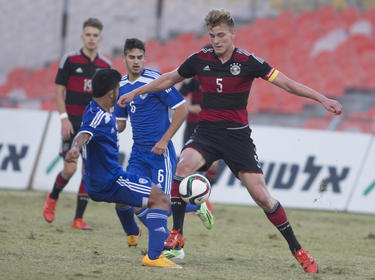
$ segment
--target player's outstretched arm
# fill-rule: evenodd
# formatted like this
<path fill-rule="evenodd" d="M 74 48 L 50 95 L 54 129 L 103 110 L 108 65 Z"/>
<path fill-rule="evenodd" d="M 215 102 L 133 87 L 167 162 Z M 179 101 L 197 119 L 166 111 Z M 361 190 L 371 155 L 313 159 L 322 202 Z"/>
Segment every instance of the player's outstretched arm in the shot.
<path fill-rule="evenodd" d="M 342 113 L 342 106 L 337 100 L 331 99 L 320 93 L 308 87 L 289 78 L 285 75 L 283 73 L 279 72 L 275 79 L 272 82 L 272 83 L 285 90 L 293 94 L 303 97 L 309 98 L 315 100 L 320 103 L 324 106 L 326 110 L 338 115 Z"/>
<path fill-rule="evenodd" d="M 65 98 L 66 88 L 64 85 L 56 84 L 56 104 L 57 110 L 60 115 L 61 121 L 61 132 L 63 140 L 68 140 L 74 132 L 73 127 L 70 121 L 66 112 Z"/>
<path fill-rule="evenodd" d="M 178 74 L 177 70 L 174 70 L 174 71 L 164 74 L 150 83 L 136 89 L 128 93 L 121 96 L 118 101 L 118 105 L 121 107 L 125 107 L 126 104 L 131 102 L 136 96 L 152 92 L 156 92 L 161 91 L 167 89 L 171 87 L 177 83 L 183 80 L 184 78 Z"/>
<path fill-rule="evenodd" d="M 171 123 L 167 130 L 162 137 L 154 146 L 151 151 L 152 152 L 156 154 L 163 154 L 165 151 L 169 142 L 176 132 L 180 127 L 184 121 L 188 113 L 186 103 L 185 101 L 184 103 L 177 107 L 174 111 Z"/>
<path fill-rule="evenodd" d="M 83 145 L 87 143 L 91 136 L 89 133 L 82 132 L 78 134 L 77 134 L 75 138 L 74 137 L 73 142 L 70 149 L 67 153 L 65 157 L 65 161 L 70 162 L 76 162 L 79 156 L 79 153 Z"/>

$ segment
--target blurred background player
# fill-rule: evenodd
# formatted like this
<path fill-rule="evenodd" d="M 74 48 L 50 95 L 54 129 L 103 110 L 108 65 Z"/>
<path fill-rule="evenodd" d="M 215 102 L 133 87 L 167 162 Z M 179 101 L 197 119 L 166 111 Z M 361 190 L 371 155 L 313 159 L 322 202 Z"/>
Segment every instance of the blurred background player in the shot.
<path fill-rule="evenodd" d="M 84 183 L 91 198 L 96 201 L 123 203 L 140 207 L 150 207 L 146 218 L 149 231 L 149 248 L 141 263 L 146 266 L 180 268 L 180 266 L 165 258 L 162 253 L 164 241 L 168 235 L 167 224 L 167 216 L 170 205 L 169 197 L 160 190 L 149 178 L 124 172 L 119 162 L 118 129 L 115 115 L 111 111 L 117 100 L 121 75 L 118 71 L 111 69 L 101 69 L 94 75 L 92 83 L 93 87 L 93 99 L 87 107 L 83 116 L 82 125 L 66 156 L 66 162 L 76 162 L 82 147 L 82 157 L 85 163 Z"/>
<path fill-rule="evenodd" d="M 114 111 L 118 122 L 119 132 L 124 131 L 128 117 L 130 117 L 134 141 L 126 172 L 134 174 L 141 174 L 147 176 L 169 196 L 176 165 L 176 153 L 171 139 L 186 118 L 187 113 L 185 100 L 175 88 L 171 88 L 143 95 L 137 97 L 123 109 L 116 104 Z M 145 43 L 138 39 L 133 38 L 125 40 L 123 55 L 128 74 L 121 79 L 119 92 L 120 96 L 148 83 L 159 77 L 161 73 L 144 68 L 145 58 Z M 148 208 L 136 208 L 126 205 L 116 204 L 116 211 L 124 230 L 128 236 L 127 240 L 129 246 L 137 246 L 141 232 L 134 219 L 134 212 L 147 228 L 146 216 L 148 212 Z M 205 203 L 200 206 L 190 206 L 186 211 L 196 211 L 206 228 L 210 229 L 213 225 L 213 218 Z M 181 258 L 185 257 L 182 249 L 175 253 Z M 172 121 L 169 120 L 169 109 L 174 110 Z"/>
<path fill-rule="evenodd" d="M 176 169 L 176 173 L 172 188 L 173 229 L 165 244 L 166 248 L 183 247 L 184 241 L 182 233 L 186 204 L 181 200 L 178 188 L 182 179 L 198 170 L 205 170 L 214 160 L 223 159 L 237 178 L 245 185 L 252 198 L 264 211 L 268 219 L 280 232 L 286 240 L 293 255 L 306 273 L 318 273 L 318 265 L 308 252 L 304 250 L 298 242 L 284 210 L 280 202 L 273 198 L 268 191 L 251 136 L 246 108 L 249 92 L 254 78 L 261 78 L 293 94 L 311 99 L 321 103 L 326 110 L 338 115 L 342 113 L 342 106 L 338 101 L 330 99 L 314 90 L 292 80 L 260 58 L 243 50 L 235 48 L 233 43 L 234 35 L 234 21 L 232 16 L 226 9 L 212 9 L 205 18 L 205 22 L 213 49 L 204 49 L 192 55 L 177 69 L 163 75 L 151 83 L 120 97 L 118 104 L 122 106 L 130 102 L 138 95 L 165 89 L 185 79 L 198 75 L 202 88 L 202 110 L 199 115 L 199 124 L 193 138 L 186 143 L 182 152 Z"/>
<path fill-rule="evenodd" d="M 98 46 L 102 39 L 101 33 L 103 29 L 103 25 L 100 20 L 93 18 L 89 18 L 83 24 L 83 31 L 80 37 L 83 43 L 83 48 L 78 51 L 67 53 L 61 60 L 55 82 L 56 84 L 56 103 L 57 109 L 60 115 L 61 123 L 62 142 L 60 154 L 63 158 L 70 147 L 73 139 L 80 127 L 85 108 L 91 100 L 92 94 L 91 79 L 97 69 L 102 68 L 111 68 L 111 62 L 107 59 L 98 53 Z M 46 202 L 43 208 L 43 215 L 47 222 L 52 222 L 54 219 L 56 206 L 60 193 L 74 174 L 77 168 L 77 163 L 64 161 L 64 165 L 63 169 L 57 176 L 51 192 L 47 194 Z M 84 230 L 92 230 L 82 219 L 85 210 L 88 202 L 88 197 L 82 180 L 78 191 L 76 211 L 74 219 L 72 224 L 72 228 Z"/>

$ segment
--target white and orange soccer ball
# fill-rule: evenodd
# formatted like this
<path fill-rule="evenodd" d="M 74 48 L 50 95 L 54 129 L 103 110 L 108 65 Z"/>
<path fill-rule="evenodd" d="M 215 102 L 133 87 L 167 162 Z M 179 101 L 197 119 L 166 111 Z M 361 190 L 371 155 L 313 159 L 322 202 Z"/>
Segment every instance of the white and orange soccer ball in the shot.
<path fill-rule="evenodd" d="M 199 205 L 206 201 L 209 197 L 211 192 L 211 186 L 209 180 L 205 176 L 198 174 L 193 174 L 184 178 L 181 182 L 179 188 L 180 195 L 182 200 L 190 204 Z"/>

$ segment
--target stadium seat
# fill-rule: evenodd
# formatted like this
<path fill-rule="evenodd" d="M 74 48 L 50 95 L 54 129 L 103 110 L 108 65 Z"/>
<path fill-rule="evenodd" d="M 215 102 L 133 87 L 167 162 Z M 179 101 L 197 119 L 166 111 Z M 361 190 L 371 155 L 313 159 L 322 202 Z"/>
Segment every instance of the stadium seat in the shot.
<path fill-rule="evenodd" d="M 346 29 L 348 30 L 353 23 L 360 19 L 360 15 L 359 11 L 357 7 L 349 6 L 348 7 L 342 10 L 340 14 L 340 17 L 343 24 L 345 28 Z"/>
<path fill-rule="evenodd" d="M 369 111 L 363 112 L 352 112 L 349 117 L 350 120 L 354 120 L 371 121 L 375 121 L 375 105 L 368 110 Z"/>
<path fill-rule="evenodd" d="M 30 74 L 29 69 L 22 67 L 16 67 L 11 70 L 7 77 L 7 81 L 8 85 L 12 88 L 20 88 L 24 87 L 29 78 Z"/>
<path fill-rule="evenodd" d="M 320 6 L 317 11 L 316 13 L 320 24 L 320 27 L 323 33 L 322 35 L 329 33 L 331 31 L 336 28 L 343 27 L 343 26 L 339 17 L 335 9 L 331 6 Z"/>
<path fill-rule="evenodd" d="M 125 64 L 123 60 L 122 55 L 119 55 L 112 59 L 112 68 L 115 69 L 121 73 L 121 75 L 125 75 L 127 72 Z"/>
<path fill-rule="evenodd" d="M 324 130 L 328 128 L 331 121 L 330 119 L 326 118 L 309 118 L 311 119 L 307 119 L 303 125 L 303 128 L 311 129 L 315 129 Z"/>
<path fill-rule="evenodd" d="M 371 133 L 371 134 L 375 133 L 375 123 L 370 122 L 366 121 L 362 121 L 346 120 L 340 124 L 337 130 L 340 131 L 350 131 L 354 132 Z"/>
<path fill-rule="evenodd" d="M 363 84 L 364 89 L 373 90 L 375 89 L 375 77 L 374 73 L 375 57 L 375 50 L 374 52 L 370 52 L 362 53 L 359 57 L 359 61 L 358 59 L 361 69 L 362 67 L 364 77 Z"/>
<path fill-rule="evenodd" d="M 303 12 L 297 19 L 296 23 L 297 29 L 300 34 L 300 36 L 306 40 L 310 43 L 312 43 L 316 41 L 322 34 L 321 33 L 319 22 L 316 17 L 316 16 L 315 12 Z"/>
<path fill-rule="evenodd" d="M 42 110 L 51 111 L 55 111 L 56 109 L 56 99 L 54 98 L 48 98 L 50 99 L 45 99 L 41 101 L 41 108 Z"/>
<path fill-rule="evenodd" d="M 345 88 L 358 89 L 362 88 L 364 78 L 362 69 L 358 62 L 358 58 L 356 52 L 350 46 L 346 41 L 346 43 L 339 45 L 333 53 L 333 62 L 338 68 L 343 77 L 343 83 L 345 84 Z"/>
<path fill-rule="evenodd" d="M 333 57 L 331 53 L 324 51 L 315 56 L 313 61 L 318 73 L 320 74 L 320 78 L 324 81 L 324 93 L 331 97 L 335 97 L 335 98 L 343 96 L 345 93 L 345 87 L 343 81 L 342 83 L 343 79 L 340 74 L 337 67 L 333 62 Z"/>

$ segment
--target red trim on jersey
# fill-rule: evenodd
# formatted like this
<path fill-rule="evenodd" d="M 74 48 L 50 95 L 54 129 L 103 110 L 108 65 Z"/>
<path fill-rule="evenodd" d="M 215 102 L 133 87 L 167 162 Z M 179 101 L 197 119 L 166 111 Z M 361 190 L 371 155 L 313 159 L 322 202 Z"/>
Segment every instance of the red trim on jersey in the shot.
<path fill-rule="evenodd" d="M 66 111 L 68 115 L 75 115 L 82 116 L 85 110 L 85 106 L 71 105 L 67 104 L 66 107 Z"/>
<path fill-rule="evenodd" d="M 213 55 L 213 51 L 208 51 L 206 52 L 200 51 L 197 56 L 200 59 L 208 61 L 212 61 L 216 62 L 219 60 Z"/>
<path fill-rule="evenodd" d="M 74 55 L 69 57 L 70 62 L 80 64 L 87 64 L 89 63 L 88 59 L 83 56 L 84 55 L 78 54 L 80 55 Z"/>
<path fill-rule="evenodd" d="M 108 68 L 108 63 L 106 62 L 101 58 L 96 58 L 98 59 L 95 59 L 93 63 L 95 63 L 93 64 L 99 67 L 106 68 Z"/>
<path fill-rule="evenodd" d="M 222 121 L 230 121 L 244 125 L 248 124 L 248 118 L 246 109 L 238 110 L 213 110 L 203 109 L 199 114 L 199 121 L 209 121 L 213 122 Z"/>
<path fill-rule="evenodd" d="M 198 76 L 201 83 L 202 92 L 207 93 L 225 94 L 240 93 L 248 93 L 250 89 L 252 81 L 249 77 L 220 77 L 218 81 L 218 77 Z M 218 92 L 219 89 L 223 92 Z"/>
<path fill-rule="evenodd" d="M 241 51 L 236 50 L 234 56 L 234 61 L 237 62 L 245 62 L 249 60 L 249 55 L 248 55 L 244 53 L 239 52 Z"/>
<path fill-rule="evenodd" d="M 87 93 L 92 94 L 91 82 L 91 78 L 75 76 L 71 75 L 69 78 L 67 86 L 67 90 L 70 91 L 78 92 L 83 93 Z M 85 79 L 86 81 L 86 86 L 85 83 Z"/>

